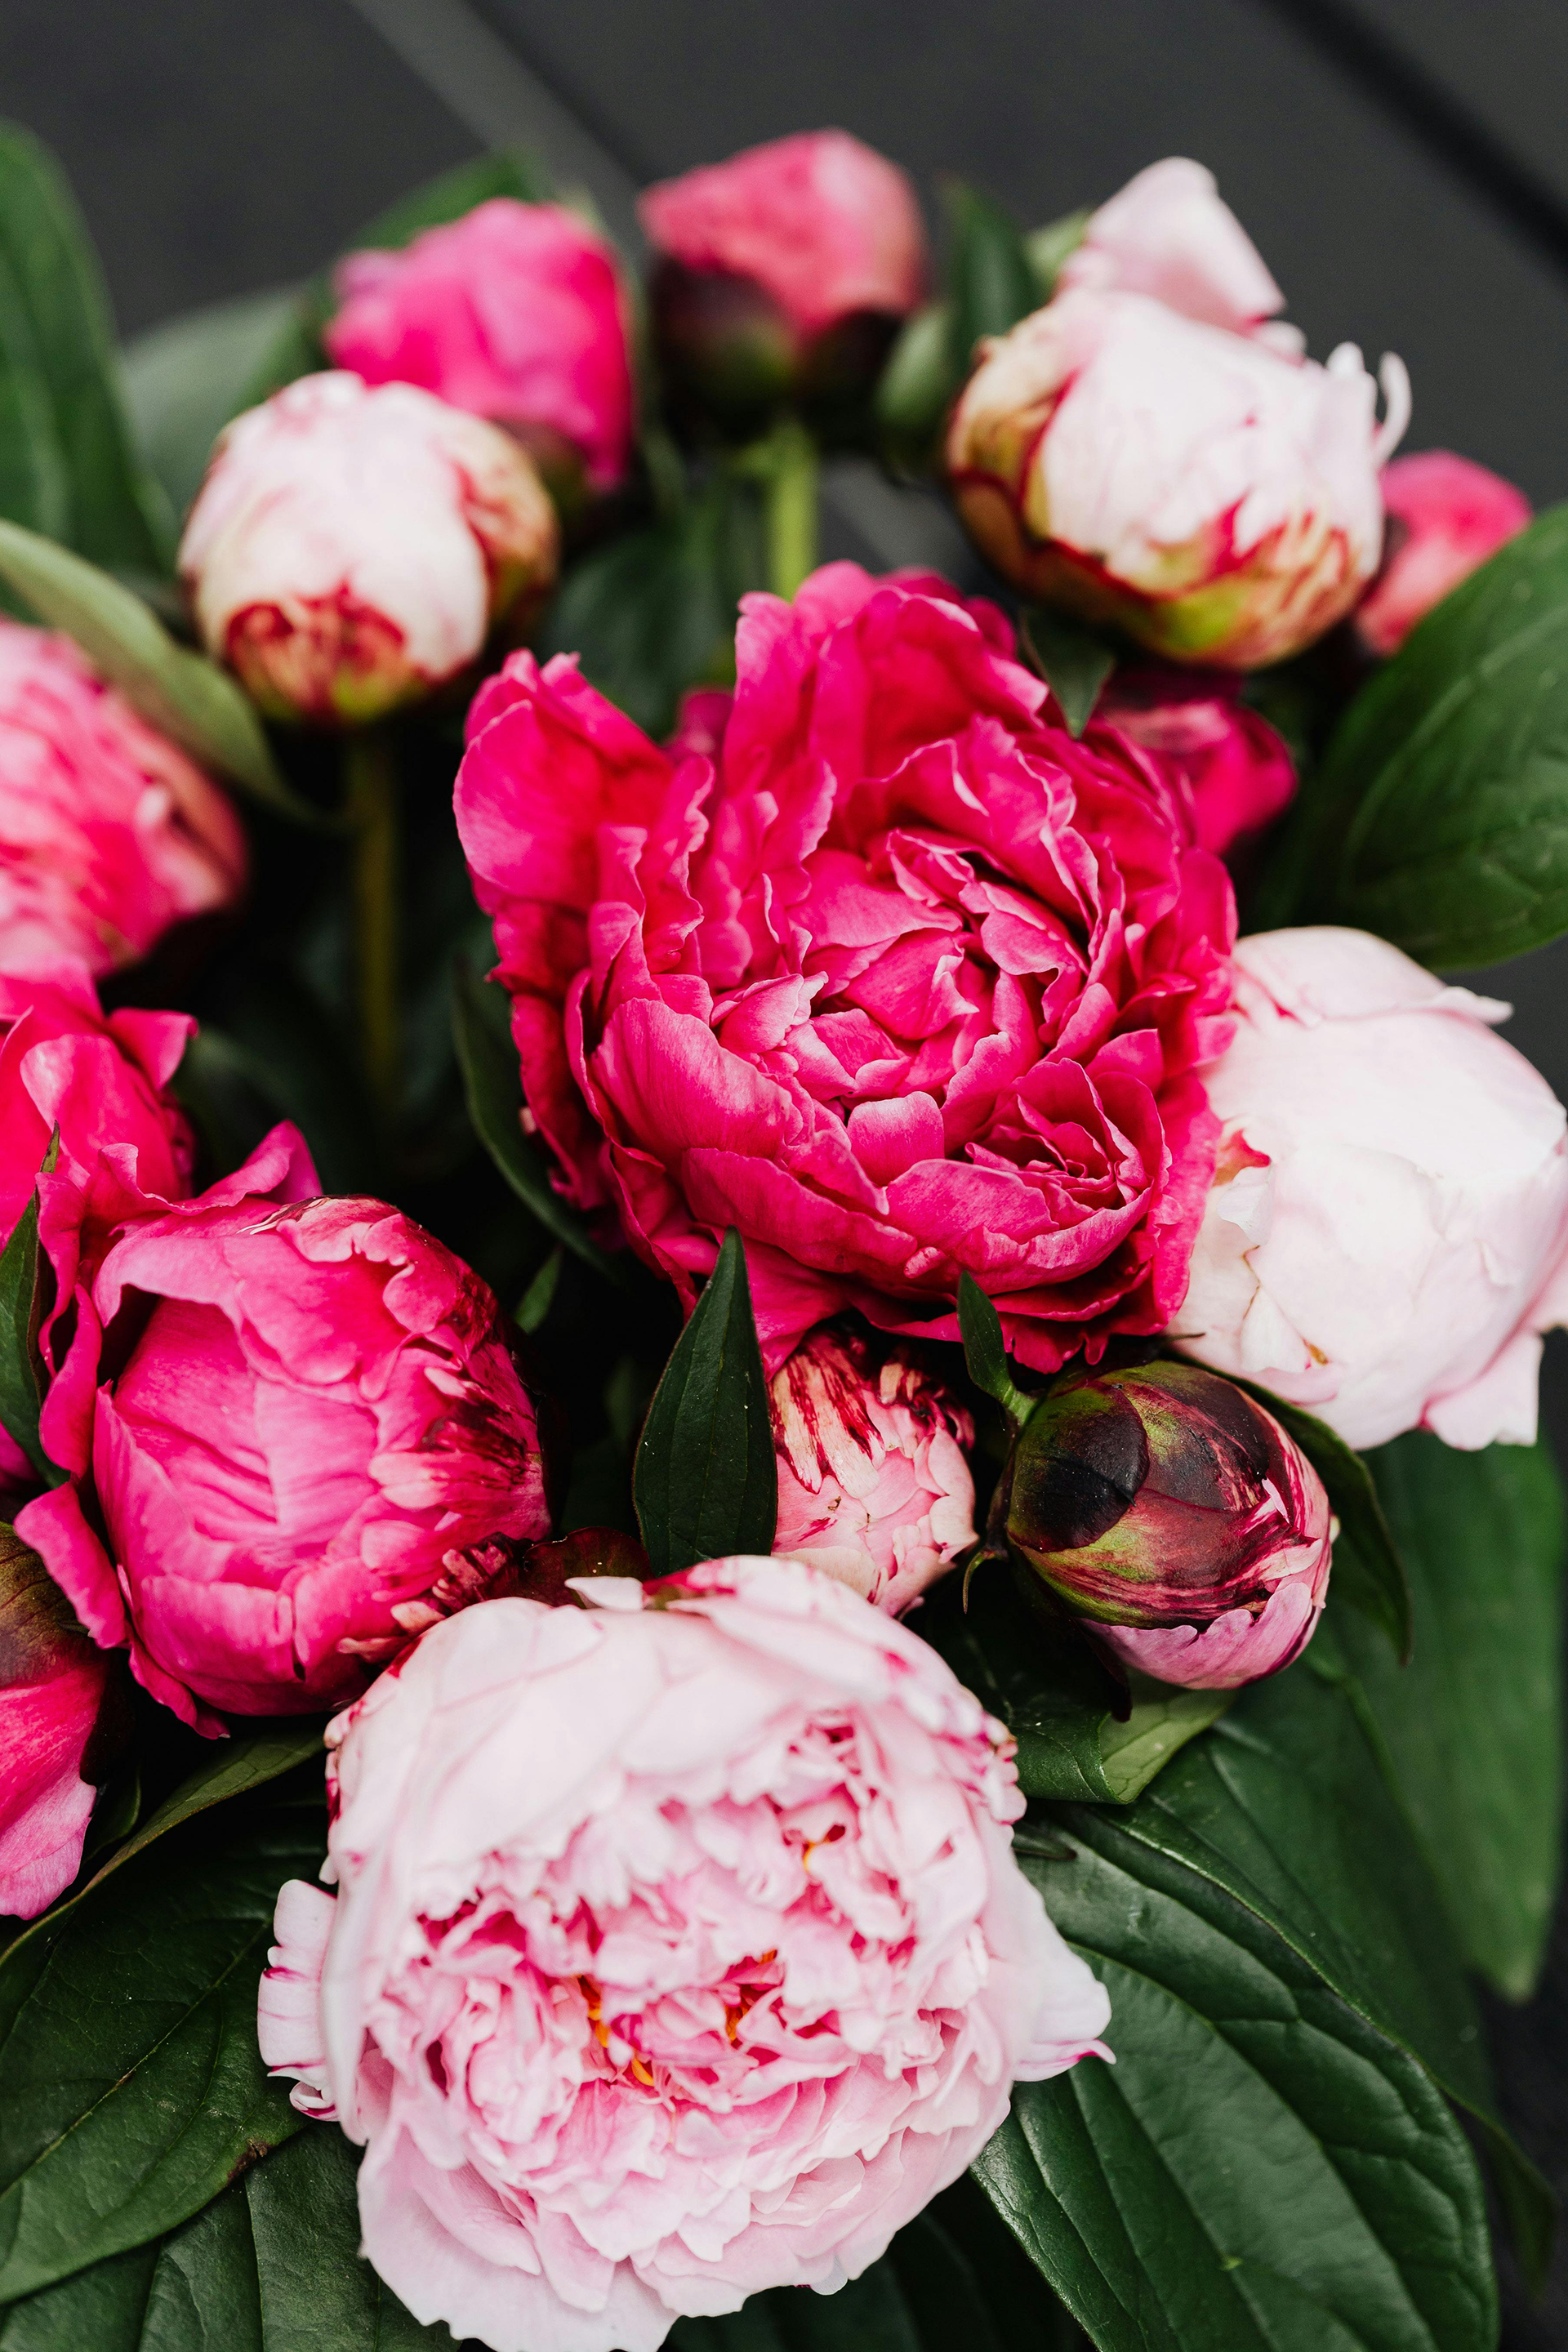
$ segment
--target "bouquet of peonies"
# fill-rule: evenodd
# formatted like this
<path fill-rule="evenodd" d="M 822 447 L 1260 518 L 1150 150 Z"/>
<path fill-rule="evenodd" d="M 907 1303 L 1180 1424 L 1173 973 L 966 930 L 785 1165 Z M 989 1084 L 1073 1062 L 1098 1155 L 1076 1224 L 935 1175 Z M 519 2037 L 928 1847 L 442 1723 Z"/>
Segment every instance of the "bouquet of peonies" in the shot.
<path fill-rule="evenodd" d="M 1528 2279 L 1550 2259 L 1552 2200 L 1495 2114 L 1473 1979 L 1522 1999 L 1539 1971 L 1558 1877 L 1562 1503 L 1535 1426 L 1542 1333 L 1568 1317 L 1565 1112 L 1496 1027 L 1509 1008 L 1449 980 L 1568 931 L 1568 524 L 1459 456 L 1393 457 L 1411 408 L 1400 363 L 1309 358 L 1264 262 L 1197 163 L 1157 163 L 1098 209 L 1026 234 L 974 191 L 950 188 L 940 268 L 903 173 L 841 132 L 795 136 L 646 192 L 643 286 L 580 201 L 497 156 L 416 194 L 309 288 L 177 322 L 116 363 L 89 253 L 48 159 L 17 131 L 0 149 L 0 2345 L 6 2352 L 489 2347 L 491 2352 L 1082 2344 L 1109 2352 L 1489 2352 L 1498 2326 L 1488 2200 Z M 818 515 L 877 464 L 915 534 L 973 542 L 947 572 L 818 561 Z"/>

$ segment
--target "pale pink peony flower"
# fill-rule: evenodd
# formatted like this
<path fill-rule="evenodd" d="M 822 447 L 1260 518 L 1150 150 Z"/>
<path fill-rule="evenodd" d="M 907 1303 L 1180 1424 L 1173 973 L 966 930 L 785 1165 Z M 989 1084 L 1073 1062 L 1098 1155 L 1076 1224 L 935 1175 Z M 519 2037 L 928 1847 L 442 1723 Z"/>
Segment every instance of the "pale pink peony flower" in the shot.
<path fill-rule="evenodd" d="M 1534 1439 L 1542 1333 L 1568 1314 L 1568 1147 L 1563 1109 L 1535 1069 L 1489 1029 L 1510 1008 L 1442 983 L 1387 943 L 1354 930 L 1304 927 L 1243 940 L 1237 948 L 1238 1024 L 1233 1045 L 1203 1077 L 1226 1137 L 1173 1337 L 1197 1360 L 1247 1378 L 1313 1411 L 1353 1447 L 1371 1447 L 1420 1424 L 1461 1448 Z"/>
<path fill-rule="evenodd" d="M 174 924 L 229 908 L 244 889 L 248 866 L 244 832 L 226 796 L 180 749 L 148 725 L 98 674 L 70 639 L 0 617 L 0 972 L 43 971 L 73 961 L 100 976 L 141 960 Z"/>
<path fill-rule="evenodd" d="M 984 552 L 1020 591 L 1116 624 L 1160 656 L 1231 668 L 1258 667 L 1302 649 L 1352 608 L 1377 567 L 1384 528 L 1378 474 L 1408 417 L 1408 384 L 1399 362 L 1384 361 L 1388 420 L 1375 422 L 1376 389 L 1354 345 L 1342 345 L 1324 366 L 1171 310 L 1147 294 L 1079 289 L 1065 291 L 1004 337 L 987 341 L 951 421 L 946 461 L 962 517 Z"/>
<path fill-rule="evenodd" d="M 415 2315 L 506 2352 L 655 2352 L 677 2315 L 721 2315 L 775 2284 L 834 2289 L 880 2256 L 894 2232 L 963 2170 L 1005 2115 L 1012 2081 L 1050 2077 L 1096 2050 L 1110 2012 L 1105 1990 L 1062 1942 L 1013 1857 L 1008 1825 L 1023 1810 L 1005 1737 L 926 1643 L 837 1582 L 791 1561 L 714 1561 L 658 1585 L 590 1579 L 584 1610 L 496 1600 L 436 1628 L 332 1729 L 336 1814 L 328 1841 L 335 1896 L 297 1882 L 284 1887 L 258 2010 L 262 2054 L 307 2114 L 333 2116 L 366 2151 L 358 2183 L 365 2253 Z"/>
<path fill-rule="evenodd" d="M 529 457 L 509 434 L 407 383 L 369 387 L 355 374 L 339 372 L 304 377 L 233 422 L 220 437 L 184 530 L 179 562 L 207 649 L 234 667 L 259 707 L 270 716 L 358 724 L 374 719 L 455 677 L 479 655 L 493 625 L 536 602 L 553 582 L 559 546 L 554 509 Z"/>
<path fill-rule="evenodd" d="M 882 1609 L 900 1614 L 974 1541 L 974 1487 L 964 1449 L 974 1444 L 972 1418 L 905 1349 L 875 1352 L 858 1335 L 825 1328 L 811 1334 L 783 1365 L 771 1384 L 778 1473 L 778 1520 L 773 1550 L 830 1573 Z"/>
<path fill-rule="evenodd" d="M 1196 839 L 1201 846 L 1223 856 L 1271 824 L 1293 799 L 1298 781 L 1290 754 L 1274 727 L 1241 699 L 1239 683 L 1232 675 L 1152 666 L 1117 669 L 1101 697 L 1095 715 L 1182 773 L 1192 794 Z"/>
<path fill-rule="evenodd" d="M 668 754 L 584 682 L 571 661 L 515 656 L 476 698 L 457 794 L 458 823 L 480 903 L 493 917 L 529 1108 L 581 1207 L 616 1211 L 632 1244 L 690 1300 L 729 1224 L 742 1233 L 765 1359 L 773 1371 L 813 1324 L 854 1307 L 880 1328 L 954 1339 L 960 1269 L 987 1288 L 1020 1360 L 1045 1370 L 1116 1330 L 1163 1331 L 1179 1301 L 1215 1136 L 1192 1068 L 1224 1043 L 1234 912 L 1224 869 L 1194 845 L 1185 784 L 1109 728 L 1076 740 L 1041 716 L 1047 688 L 1017 664 L 1003 615 L 924 576 L 879 583 L 843 563 L 814 574 L 790 607 L 766 595 L 744 600 L 733 701 L 705 694 Z"/>
<path fill-rule="evenodd" d="M 537 1424 L 494 1297 L 474 1274 L 406 1217 L 375 1201 L 313 1198 L 315 1174 L 282 1129 L 246 1169 L 195 1201 L 124 1230 L 76 1298 L 76 1339 L 45 1404 L 43 1439 L 74 1482 L 26 1506 L 17 1521 L 100 1644 L 130 1643 L 132 1669 L 153 1695 L 202 1729 L 215 1729 L 208 1707 L 258 1714 L 307 1712 L 356 1695 L 375 1665 L 426 1624 L 514 1576 L 517 1542 L 549 1531 Z"/>
<path fill-rule="evenodd" d="M 1220 197 L 1213 173 L 1193 160 L 1171 157 L 1146 167 L 1089 216 L 1081 243 L 1061 265 L 1056 290 L 1127 291 L 1146 295 L 1187 317 L 1241 334 L 1263 332 L 1270 339 L 1287 338 L 1283 349 L 1300 349 L 1295 331 L 1271 324 L 1286 299 L 1236 215 Z"/>
<path fill-rule="evenodd" d="M 1382 485 L 1387 528 L 1382 568 L 1352 617 L 1355 634 L 1367 651 L 1379 657 L 1394 654 L 1419 620 L 1531 520 L 1531 502 L 1511 484 L 1471 460 L 1437 449 L 1396 458 L 1384 472 Z"/>
<path fill-rule="evenodd" d="M 630 303 L 615 248 L 567 207 L 496 197 L 454 222 L 426 229 L 399 251 L 359 251 L 342 263 L 333 280 L 340 306 L 322 335 L 332 362 L 374 384 L 395 381 L 416 384 L 457 407 L 505 425 L 522 439 L 548 475 L 568 453 L 596 491 L 613 488 L 626 473 L 632 442 L 634 401 L 626 324 Z"/>
<path fill-rule="evenodd" d="M 5 1527 L 0 1527 L 0 1916 L 32 1918 L 46 1909 L 76 1876 L 95 1796 L 89 1757 L 108 1696 L 110 1662 L 82 1633 L 36 1558 Z"/>

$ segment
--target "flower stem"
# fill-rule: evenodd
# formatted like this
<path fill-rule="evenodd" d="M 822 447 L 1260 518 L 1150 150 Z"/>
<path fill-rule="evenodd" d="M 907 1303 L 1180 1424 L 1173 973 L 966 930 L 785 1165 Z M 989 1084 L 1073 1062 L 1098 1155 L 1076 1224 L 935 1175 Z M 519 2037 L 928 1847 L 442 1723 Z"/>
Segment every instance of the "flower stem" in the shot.
<path fill-rule="evenodd" d="M 348 736 L 346 753 L 349 814 L 353 826 L 353 889 L 355 995 L 363 1065 L 374 1098 L 389 1119 L 398 1108 L 401 1076 L 401 1027 L 398 982 L 399 832 L 396 763 L 390 733 L 382 728 L 367 727 Z"/>
<path fill-rule="evenodd" d="M 805 427 L 795 418 L 779 423 L 772 438 L 766 478 L 765 517 L 769 581 L 774 593 L 791 601 L 801 583 L 816 566 L 818 534 L 818 459 L 815 442 Z"/>

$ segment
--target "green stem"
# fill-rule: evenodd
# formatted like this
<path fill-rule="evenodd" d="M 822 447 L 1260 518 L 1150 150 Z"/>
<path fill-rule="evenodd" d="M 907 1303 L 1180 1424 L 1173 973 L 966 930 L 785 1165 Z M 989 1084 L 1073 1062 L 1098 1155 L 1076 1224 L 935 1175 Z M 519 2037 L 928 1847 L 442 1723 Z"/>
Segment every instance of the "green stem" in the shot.
<path fill-rule="evenodd" d="M 816 567 L 818 539 L 818 463 L 816 445 L 806 428 L 795 419 L 780 423 L 773 436 L 766 476 L 765 517 L 770 585 L 777 595 L 792 601 L 802 582 Z"/>
<path fill-rule="evenodd" d="M 384 1115 L 390 1118 L 397 1109 L 401 1080 L 401 1028 L 398 980 L 399 822 L 396 764 L 390 733 L 370 726 L 349 735 L 346 746 L 348 808 L 353 829 L 352 861 L 355 998 L 363 1062 L 371 1091 Z"/>

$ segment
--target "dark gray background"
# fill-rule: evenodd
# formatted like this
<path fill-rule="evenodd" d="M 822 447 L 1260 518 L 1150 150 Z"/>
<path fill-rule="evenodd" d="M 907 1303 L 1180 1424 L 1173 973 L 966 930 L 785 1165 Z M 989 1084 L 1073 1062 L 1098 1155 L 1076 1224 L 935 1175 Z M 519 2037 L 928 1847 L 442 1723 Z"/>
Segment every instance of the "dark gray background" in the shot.
<path fill-rule="evenodd" d="M 0 9 L 0 111 L 26 121 L 61 155 L 101 248 L 121 329 L 130 335 L 204 300 L 280 285 L 318 267 L 372 214 L 413 184 L 493 142 L 535 143 L 561 175 L 585 181 L 623 231 L 631 185 L 791 130 L 842 123 L 908 165 L 927 194 L 944 168 L 986 187 L 1031 224 L 1109 194 L 1145 162 L 1176 152 L 1206 161 L 1261 247 L 1319 357 L 1345 337 L 1403 354 L 1415 386 L 1411 446 L 1454 446 L 1509 474 L 1540 504 L 1568 495 L 1568 8 L 1550 0 L 6 0 Z M 1499 2063 L 1510 2116 L 1535 2158 L 1568 2190 L 1568 1929 L 1561 1924 L 1552 1972 L 1531 2010 L 1499 2016 Z M 1514 1039 L 1568 1096 L 1567 946 L 1488 977 L 1519 1006 Z M 1533 2315 L 1510 2292 L 1510 2352 L 1559 2352 L 1568 2342 L 1568 2262 L 1560 2262 L 1552 2295 Z M 904 561 L 887 530 L 909 527 L 864 480 L 843 488 L 842 512 Z M 1568 1384 L 1554 1349 L 1548 1377 L 1548 1420 L 1568 1454 Z"/>

